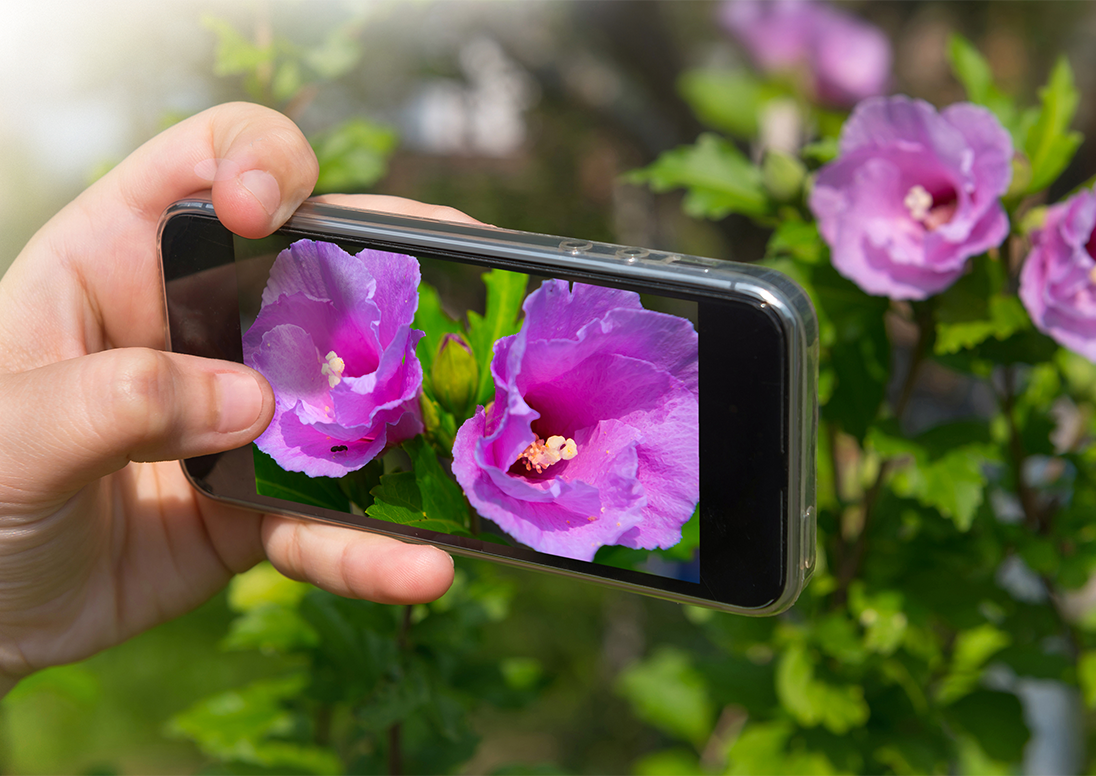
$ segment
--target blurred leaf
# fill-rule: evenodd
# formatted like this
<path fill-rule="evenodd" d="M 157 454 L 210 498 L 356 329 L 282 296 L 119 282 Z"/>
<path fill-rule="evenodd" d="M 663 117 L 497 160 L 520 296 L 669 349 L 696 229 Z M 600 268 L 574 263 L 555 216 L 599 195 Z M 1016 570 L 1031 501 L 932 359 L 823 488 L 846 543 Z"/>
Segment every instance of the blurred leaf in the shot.
<path fill-rule="evenodd" d="M 231 609 L 236 612 L 246 612 L 270 604 L 275 604 L 293 608 L 313 588 L 308 584 L 289 579 L 276 570 L 268 561 L 263 561 L 247 571 L 237 575 L 230 581 L 228 589 L 228 602 Z"/>
<path fill-rule="evenodd" d="M 1009 634 L 988 623 L 959 633 L 956 638 L 949 672 L 940 683 L 935 694 L 939 703 L 946 705 L 970 693 L 976 686 L 981 677 L 984 664 L 995 654 L 1007 646 L 1013 640 Z"/>
<path fill-rule="evenodd" d="M 233 620 L 228 634 L 221 643 L 221 648 L 227 650 L 257 650 L 265 654 L 288 654 L 316 646 L 319 640 L 318 633 L 292 608 L 279 604 L 266 604 L 248 610 L 241 616 Z"/>
<path fill-rule="evenodd" d="M 274 56 L 274 48 L 272 44 L 260 47 L 243 37 L 227 20 L 203 14 L 201 21 L 203 25 L 217 35 L 218 43 L 214 68 L 214 73 L 219 76 L 254 73 L 257 69 L 273 62 Z"/>
<path fill-rule="evenodd" d="M 994 113 L 1006 129 L 1013 129 L 1017 116 L 1015 101 L 1000 91 L 994 82 L 991 70 L 987 62 L 972 44 L 965 37 L 953 32 L 948 42 L 947 56 L 956 77 L 964 87 L 970 101 L 987 107 Z"/>
<path fill-rule="evenodd" d="M 802 190 L 807 172 L 806 168 L 798 158 L 790 154 L 774 149 L 767 149 L 762 160 L 762 176 L 767 191 L 775 201 L 783 203 L 791 202 L 797 198 Z"/>
<path fill-rule="evenodd" d="M 792 733 L 792 725 L 785 721 L 757 723 L 750 721 L 729 749 L 729 762 L 725 774 L 729 776 L 755 776 L 762 773 L 771 776 L 826 776 L 839 772 L 822 752 L 811 752 L 791 748 L 788 743 Z"/>
<path fill-rule="evenodd" d="M 171 719 L 167 727 L 167 735 L 190 739 L 207 755 L 228 762 L 240 762 L 291 771 L 322 774 L 342 773 L 342 763 L 332 751 L 315 746 L 298 744 L 274 738 L 290 733 L 295 725 L 293 715 L 283 706 L 284 702 L 299 695 L 307 684 L 307 674 L 295 674 L 287 677 L 259 682 L 203 700 Z"/>
<path fill-rule="evenodd" d="M 1078 657 L 1077 670 L 1077 679 L 1087 708 L 1096 708 L 1096 651 L 1087 650 Z"/>
<path fill-rule="evenodd" d="M 16 703 L 20 700 L 39 693 L 53 694 L 83 706 L 93 707 L 101 699 L 102 691 L 98 677 L 84 665 L 73 664 L 46 668 L 35 672 L 21 679 L 4 698 L 5 703 Z"/>
<path fill-rule="evenodd" d="M 937 354 L 947 354 L 970 348 L 992 337 L 999 341 L 1007 339 L 1016 333 L 1031 326 L 1030 318 L 1018 297 L 1007 295 L 996 295 L 988 299 L 988 319 L 956 323 L 937 322 L 937 333 L 934 349 Z"/>
<path fill-rule="evenodd" d="M 985 690 L 978 690 L 956 701 L 945 710 L 945 717 L 949 723 L 965 731 L 977 740 L 982 750 L 992 759 L 1006 763 L 1015 763 L 1022 760 L 1025 746 L 1031 735 L 1024 720 L 1022 703 L 1014 693 Z"/>
<path fill-rule="evenodd" d="M 1068 130 L 1079 102 L 1079 94 L 1074 84 L 1073 72 L 1065 56 L 1059 58 L 1045 87 L 1040 90 L 1041 106 L 1036 118 L 1024 136 L 1023 149 L 1031 163 L 1032 179 L 1028 189 L 1030 193 L 1038 192 L 1050 185 L 1068 165 L 1083 140 L 1082 133 Z"/>
<path fill-rule="evenodd" d="M 703 123 L 713 128 L 744 139 L 756 137 L 758 133 L 758 118 L 762 104 L 776 95 L 771 89 L 744 70 L 725 71 L 703 70 L 695 70 L 684 73 L 677 86 L 683 97 Z"/>
<path fill-rule="evenodd" d="M 804 159 L 815 162 L 819 164 L 825 164 L 837 158 L 840 153 L 840 146 L 838 138 L 834 137 L 827 137 L 807 144 L 801 149 L 801 153 Z"/>
<path fill-rule="evenodd" d="M 630 173 L 626 179 L 636 183 L 647 183 L 656 191 L 660 192 L 683 187 L 687 192 L 683 205 L 686 213 L 694 217 L 718 220 L 732 213 L 739 213 L 754 217 L 768 215 L 770 208 L 761 170 L 750 162 L 734 145 L 713 134 L 702 134 L 693 146 L 682 146 L 664 153 L 650 166 Z"/>
<path fill-rule="evenodd" d="M 360 118 L 352 118 L 311 140 L 319 165 L 319 175 L 315 188 L 316 193 L 343 192 L 360 192 L 371 186 L 386 173 L 388 159 L 397 144 L 397 135 L 393 130 L 372 123 Z"/>
<path fill-rule="evenodd" d="M 283 469 L 269 456 L 253 445 L 253 453 L 257 493 L 263 495 L 344 512 L 350 512 L 349 498 L 340 490 L 338 479 L 324 477 L 311 477 L 301 472 L 289 472 Z"/>
<path fill-rule="evenodd" d="M 474 351 L 479 367 L 480 380 L 475 403 L 485 405 L 492 401 L 494 394 L 494 383 L 490 368 L 494 344 L 501 338 L 516 333 L 519 328 L 519 318 L 528 280 L 526 275 L 495 268 L 481 276 L 486 289 L 485 314 L 481 316 L 472 311 L 468 311 L 468 341 Z"/>
<path fill-rule="evenodd" d="M 359 26 L 354 24 L 344 24 L 336 27 L 328 34 L 320 45 L 308 49 L 302 56 L 303 62 L 321 78 L 325 80 L 334 80 L 350 72 L 359 62 L 362 52 L 361 45 L 358 40 Z"/>
<path fill-rule="evenodd" d="M 683 748 L 673 748 L 650 753 L 635 761 L 632 765 L 631 772 L 637 776 L 686 776 L 694 774 L 698 776 L 706 772 L 701 768 L 699 759 L 695 751 Z"/>
<path fill-rule="evenodd" d="M 771 236 L 766 248 L 766 258 L 774 258 L 786 255 L 796 261 L 808 264 L 818 264 L 826 253 L 816 223 L 788 219 L 782 221 Z"/>
<path fill-rule="evenodd" d="M 688 741 L 700 749 L 709 735 L 714 721 L 714 708 L 708 696 L 703 678 L 696 670 L 685 653 L 670 647 L 662 647 L 650 657 L 627 668 L 620 675 L 616 684 L 617 692 L 628 700 L 636 716 L 669 735 Z"/>
<path fill-rule="evenodd" d="M 279 63 L 275 70 L 271 86 L 272 94 L 275 100 L 282 102 L 290 100 L 299 92 L 303 85 L 303 78 L 299 64 L 296 60 L 289 59 Z"/>
<path fill-rule="evenodd" d="M 369 695 L 356 705 L 355 719 L 367 732 L 378 733 L 386 731 L 394 724 L 403 721 L 422 706 L 430 702 L 430 691 L 424 671 L 418 662 L 411 662 L 404 670 L 385 677 Z"/>
<path fill-rule="evenodd" d="M 887 435 L 877 427 L 872 430 L 869 440 L 872 447 L 884 458 L 901 459 L 890 481 L 891 488 L 898 496 L 915 499 L 924 506 L 936 509 L 944 516 L 952 520 L 960 531 L 969 530 L 978 507 L 982 504 L 987 481 L 986 463 L 996 458 L 993 447 L 981 442 L 971 442 L 961 446 L 957 441 L 939 456 L 932 456 L 922 441 L 904 439 Z M 939 435 L 943 432 L 935 428 L 931 434 Z M 961 424 L 961 430 L 968 427 Z"/>
<path fill-rule="evenodd" d="M 895 590 L 884 590 L 867 593 L 864 583 L 858 580 L 850 586 L 849 606 L 865 629 L 864 648 L 883 655 L 891 655 L 903 642 L 908 624 L 908 619 L 903 609 L 904 599 L 901 593 Z"/>
<path fill-rule="evenodd" d="M 862 687 L 849 684 L 832 684 L 816 677 L 814 660 L 804 644 L 794 643 L 787 646 L 777 666 L 776 679 L 777 694 L 783 707 L 804 727 L 814 727 L 820 724 L 839 736 L 866 723 L 870 713 Z"/>
<path fill-rule="evenodd" d="M 503 660 L 499 666 L 502 674 L 508 686 L 513 689 L 522 690 L 530 689 L 539 684 L 544 676 L 544 666 L 538 659 L 527 657 L 511 657 Z"/>

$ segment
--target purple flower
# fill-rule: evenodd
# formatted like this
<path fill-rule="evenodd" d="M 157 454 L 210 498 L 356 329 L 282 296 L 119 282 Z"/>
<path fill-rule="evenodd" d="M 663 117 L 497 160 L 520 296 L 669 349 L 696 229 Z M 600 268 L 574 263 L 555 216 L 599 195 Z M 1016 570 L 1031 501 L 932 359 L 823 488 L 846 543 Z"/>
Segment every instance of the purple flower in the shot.
<path fill-rule="evenodd" d="M 413 350 L 423 333 L 409 328 L 418 304 L 419 266 L 414 257 L 369 250 L 353 256 L 331 243 L 300 240 L 278 255 L 264 291 L 259 316 L 243 337 L 244 362 L 264 375 L 273 387 L 276 399 L 275 418 L 255 443 L 285 470 L 316 476 L 340 477 L 365 465 L 387 448 L 422 432 L 418 400 L 423 372 Z"/>
<path fill-rule="evenodd" d="M 460 426 L 455 442 L 453 472 L 474 507 L 513 537 L 538 551 L 590 561 L 600 546 L 615 544 L 647 549 L 671 547 L 681 541 L 681 527 L 691 516 L 699 499 L 698 374 L 697 334 L 689 320 L 644 309 L 635 293 L 575 283 L 572 291 L 564 280 L 548 280 L 525 300 L 522 330 L 497 342 L 491 367 L 496 387 L 494 402 Z"/>
<path fill-rule="evenodd" d="M 722 4 L 720 15 L 723 25 L 741 41 L 759 67 L 766 71 L 806 71 L 811 89 L 819 100 L 832 105 L 847 106 L 885 91 L 890 77 L 892 53 L 888 38 L 873 25 L 824 3 L 807 0 L 736 0 Z"/>
<path fill-rule="evenodd" d="M 1096 361 L 1096 208 L 1096 194 L 1086 188 L 1067 200 L 1047 209 L 1043 227 L 1032 234 L 1033 246 L 1021 270 L 1019 295 L 1037 328 L 1049 335 L 1063 346 L 1080 354 L 1092 361 Z"/>
<path fill-rule="evenodd" d="M 922 299 L 946 288 L 963 273 L 967 259 L 1000 244 L 1008 234 L 1008 220 L 998 198 L 1006 192 L 1011 178 L 1012 140 L 994 116 L 984 108 L 967 103 L 954 104 L 939 113 L 926 102 L 899 96 L 869 99 L 858 105 L 842 129 L 839 158 L 820 169 L 809 201 L 821 233 L 831 248 L 834 267 L 869 293 L 899 299 Z"/>

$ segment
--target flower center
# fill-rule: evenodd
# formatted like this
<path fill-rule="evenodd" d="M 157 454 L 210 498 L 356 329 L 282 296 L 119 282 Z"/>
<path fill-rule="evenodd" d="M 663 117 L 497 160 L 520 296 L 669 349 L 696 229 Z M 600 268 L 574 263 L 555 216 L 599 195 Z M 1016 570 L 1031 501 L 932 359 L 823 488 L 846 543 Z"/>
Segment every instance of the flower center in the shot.
<path fill-rule="evenodd" d="M 911 187 L 903 201 L 904 205 L 913 219 L 924 226 L 928 231 L 932 231 L 950 221 L 954 215 L 957 208 L 955 194 L 938 199 L 921 185 L 917 184 Z"/>
<path fill-rule="evenodd" d="M 324 357 L 318 357 L 318 360 L 321 365 L 321 374 L 327 376 L 330 388 L 333 388 L 341 382 L 343 372 L 345 368 L 345 362 L 332 350 Z"/>
<path fill-rule="evenodd" d="M 519 457 L 517 461 L 523 463 L 527 471 L 535 470 L 537 473 L 541 473 L 550 466 L 562 460 L 569 460 L 577 456 L 577 446 L 573 439 L 557 435 L 548 437 L 546 441 L 536 437 L 534 442 L 527 447 Z"/>

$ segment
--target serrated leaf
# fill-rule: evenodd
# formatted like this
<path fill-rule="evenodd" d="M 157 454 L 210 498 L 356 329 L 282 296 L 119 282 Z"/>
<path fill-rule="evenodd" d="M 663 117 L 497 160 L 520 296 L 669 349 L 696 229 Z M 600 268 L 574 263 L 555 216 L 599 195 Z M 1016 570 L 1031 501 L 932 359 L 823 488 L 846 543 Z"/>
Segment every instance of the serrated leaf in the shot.
<path fill-rule="evenodd" d="M 490 367 L 495 342 L 518 331 L 521 308 L 528 279 L 525 275 L 496 268 L 482 275 L 482 281 L 486 287 L 485 311 L 483 317 L 472 311 L 468 311 L 468 342 L 476 356 L 480 377 L 475 400 L 477 404 L 486 405 L 494 398 L 494 385 Z"/>
<path fill-rule="evenodd" d="M 819 679 L 816 675 L 814 662 L 805 645 L 794 643 L 787 647 L 778 664 L 776 672 L 776 690 L 782 706 L 804 727 L 823 726 L 835 734 L 842 735 L 851 729 L 861 726 L 867 721 L 870 711 L 864 697 L 862 686 L 847 684 L 833 684 Z"/>
<path fill-rule="evenodd" d="M 339 486 L 339 479 L 324 477 L 311 477 L 301 472 L 289 472 L 283 469 L 269 456 L 253 445 L 253 454 L 257 492 L 262 495 L 345 512 L 350 512 L 349 500 Z"/>
<path fill-rule="evenodd" d="M 753 164 L 731 143 L 713 134 L 702 134 L 693 146 L 682 146 L 664 153 L 648 167 L 630 173 L 628 179 L 634 182 L 648 183 L 656 192 L 684 188 L 687 192 L 683 206 L 688 215 L 700 218 L 720 219 L 732 213 L 759 216 L 768 214 L 771 206 L 766 194 L 761 170 Z"/>
<path fill-rule="evenodd" d="M 468 517 L 467 505 L 462 490 L 455 480 L 442 468 L 433 449 L 422 436 L 416 436 L 402 446 L 411 458 L 424 513 L 431 518 L 464 525 Z"/>
<path fill-rule="evenodd" d="M 380 485 L 371 492 L 375 502 L 365 511 L 369 517 L 412 527 L 454 535 L 472 536 L 464 525 L 453 520 L 429 515 L 423 508 L 423 502 L 415 472 L 397 472 L 382 476 Z"/>
<path fill-rule="evenodd" d="M 1040 92 L 1041 107 L 1036 118 L 1024 136 L 1023 149 L 1031 163 L 1032 179 L 1028 187 L 1030 193 L 1040 191 L 1050 185 L 1070 162 L 1083 139 L 1082 133 L 1067 131 L 1079 102 L 1079 94 L 1074 84 L 1073 71 L 1064 55 L 1057 62 L 1046 85 Z"/>
<path fill-rule="evenodd" d="M 375 124 L 360 118 L 353 118 L 342 123 L 322 135 L 310 139 L 319 165 L 319 174 L 315 189 L 317 193 L 328 192 L 352 192 L 364 190 L 381 178 L 387 170 L 388 159 L 397 144 L 397 135 L 392 129 Z"/>
<path fill-rule="evenodd" d="M 991 338 L 1002 342 L 1018 332 L 1031 326 L 1031 322 L 1025 308 L 1017 297 L 1009 295 L 995 295 L 988 299 L 987 319 L 952 323 L 937 322 L 936 339 L 934 345 L 934 352 L 941 355 L 956 353 L 962 350 L 969 349 Z"/>
<path fill-rule="evenodd" d="M 622 672 L 616 683 L 616 691 L 628 701 L 639 718 L 671 736 L 690 742 L 700 748 L 710 735 L 714 717 L 714 707 L 708 695 L 704 679 L 696 670 L 685 653 L 670 647 L 663 647 L 647 659 L 634 664 Z"/>

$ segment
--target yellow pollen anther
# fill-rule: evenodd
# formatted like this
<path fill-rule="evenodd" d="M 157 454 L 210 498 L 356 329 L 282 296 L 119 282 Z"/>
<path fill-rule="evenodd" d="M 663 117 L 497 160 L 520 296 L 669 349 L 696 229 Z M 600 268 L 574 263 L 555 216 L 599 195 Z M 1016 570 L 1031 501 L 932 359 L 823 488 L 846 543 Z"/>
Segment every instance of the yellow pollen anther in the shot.
<path fill-rule="evenodd" d="M 341 376 L 345 368 L 345 362 L 332 350 L 323 358 L 318 358 L 321 368 L 321 374 L 327 376 L 330 388 L 333 388 L 341 382 Z"/>
<path fill-rule="evenodd" d="M 918 222 L 923 222 L 928 216 L 933 204 L 933 197 L 925 188 L 918 184 L 913 186 L 909 191 L 903 201 L 904 205 L 910 213 L 911 217 Z"/>
<path fill-rule="evenodd" d="M 577 446 L 573 439 L 557 435 L 549 437 L 546 441 L 538 437 L 519 456 L 518 461 L 523 462 L 527 471 L 535 470 L 537 473 L 541 473 L 550 466 L 562 460 L 569 460 L 577 456 Z"/>
<path fill-rule="evenodd" d="M 1096 266 L 1093 266 L 1090 270 L 1089 274 L 1090 282 L 1096 285 Z"/>

